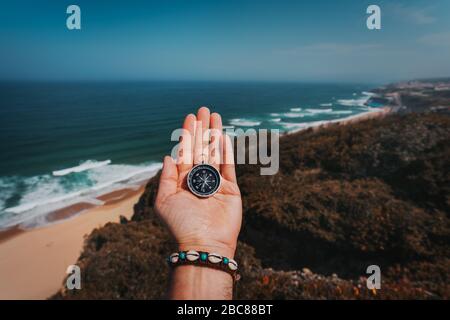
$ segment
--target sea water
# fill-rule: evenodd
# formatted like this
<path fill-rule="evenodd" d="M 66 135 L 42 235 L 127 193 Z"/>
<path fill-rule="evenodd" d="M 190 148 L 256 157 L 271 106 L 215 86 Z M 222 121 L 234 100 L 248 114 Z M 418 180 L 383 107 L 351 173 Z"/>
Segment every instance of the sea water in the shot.
<path fill-rule="evenodd" d="M 16 225 L 31 226 L 47 223 L 46 215 L 50 212 L 81 202 L 97 203 L 94 199 L 102 194 L 141 183 L 154 175 L 160 169 L 162 157 L 170 152 L 175 142 L 169 141 L 172 130 L 180 127 L 185 115 L 194 112 L 201 106 L 206 106 L 222 115 L 224 124 L 229 128 L 259 128 L 278 129 L 284 132 L 294 131 L 310 126 L 353 116 L 372 109 L 364 105 L 374 84 L 333 84 L 225 82 L 87 82 L 83 83 L 0 83 L 0 230 Z"/>

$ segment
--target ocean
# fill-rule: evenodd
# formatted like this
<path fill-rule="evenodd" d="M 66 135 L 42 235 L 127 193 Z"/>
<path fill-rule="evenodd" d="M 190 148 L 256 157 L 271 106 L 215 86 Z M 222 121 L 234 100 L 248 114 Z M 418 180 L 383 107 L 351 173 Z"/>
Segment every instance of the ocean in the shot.
<path fill-rule="evenodd" d="M 169 140 L 172 129 L 179 128 L 186 114 L 195 112 L 199 106 L 206 106 L 222 115 L 224 125 L 245 129 L 252 128 L 278 129 L 287 132 L 372 111 L 363 104 L 370 95 L 369 91 L 377 85 L 362 84 L 255 83 L 245 82 L 138 82 L 28 83 L 0 83 L 0 230 L 19 225 L 26 228 L 49 223 L 46 218 L 49 213 L 80 202 L 98 203 L 97 196 L 116 190 L 138 185 L 154 175 L 160 169 L 162 157 L 169 153 L 175 143 Z"/>

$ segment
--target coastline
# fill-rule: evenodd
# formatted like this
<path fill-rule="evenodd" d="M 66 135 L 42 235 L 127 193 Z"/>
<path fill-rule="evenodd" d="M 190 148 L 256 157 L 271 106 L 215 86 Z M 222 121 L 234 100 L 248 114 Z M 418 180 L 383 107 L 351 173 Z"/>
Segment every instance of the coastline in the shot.
<path fill-rule="evenodd" d="M 90 208 L 79 214 L 42 227 L 26 230 L 15 228 L 5 231 L 0 240 L 0 299 L 46 299 L 58 291 L 63 284 L 67 267 L 76 262 L 83 248 L 84 240 L 94 229 L 102 226 L 109 222 L 120 222 L 120 215 L 130 219 L 134 212 L 133 208 L 144 190 L 146 185 L 142 185 L 138 190 L 128 189 L 113 192 L 103 196 L 104 205 Z"/>
<path fill-rule="evenodd" d="M 300 132 L 304 130 L 311 129 L 316 130 L 321 128 L 325 128 L 331 125 L 337 124 L 340 125 L 344 125 L 357 122 L 380 117 L 383 117 L 393 112 L 391 107 L 386 106 L 381 108 L 376 109 L 354 115 L 345 118 L 327 121 L 326 122 L 318 121 L 297 129 L 291 130 L 285 134 L 288 135 Z"/>
<path fill-rule="evenodd" d="M 145 184 L 136 189 L 120 189 L 96 198 L 105 204 L 97 206 L 87 203 L 81 203 L 53 212 L 49 216 L 51 224 L 27 230 L 16 227 L 0 232 L 0 299 L 46 299 L 58 291 L 62 287 L 66 272 L 67 266 L 76 262 L 83 248 L 84 238 L 96 228 L 100 227 L 109 222 L 119 222 L 121 214 L 128 219 L 132 218 L 134 205 L 138 200 L 145 188 Z M 391 112 L 391 108 L 386 107 L 333 121 L 329 121 L 290 131 L 287 135 L 310 128 L 317 130 L 335 124 L 344 125 L 378 117 L 382 117 Z"/>

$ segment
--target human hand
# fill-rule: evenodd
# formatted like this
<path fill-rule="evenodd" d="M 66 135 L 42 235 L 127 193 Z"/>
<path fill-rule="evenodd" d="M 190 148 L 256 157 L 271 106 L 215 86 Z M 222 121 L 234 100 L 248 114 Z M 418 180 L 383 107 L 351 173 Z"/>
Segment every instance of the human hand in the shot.
<path fill-rule="evenodd" d="M 179 147 L 177 164 L 169 155 L 165 157 L 157 195 L 155 203 L 155 211 L 168 227 L 180 250 L 195 250 L 213 252 L 230 258 L 234 257 L 238 235 L 240 230 L 242 217 L 242 203 L 239 188 L 237 184 L 235 171 L 232 145 L 229 137 L 222 133 L 222 121 L 220 115 L 216 113 L 210 114 L 209 108 L 203 107 L 198 110 L 197 116 L 190 114 L 185 118 L 183 126 L 184 131 Z M 192 167 L 203 162 L 215 166 L 222 176 L 221 185 L 217 193 L 208 198 L 200 198 L 191 193 L 186 184 L 186 177 Z M 204 137 L 208 137 L 209 128 L 212 144 Z"/>

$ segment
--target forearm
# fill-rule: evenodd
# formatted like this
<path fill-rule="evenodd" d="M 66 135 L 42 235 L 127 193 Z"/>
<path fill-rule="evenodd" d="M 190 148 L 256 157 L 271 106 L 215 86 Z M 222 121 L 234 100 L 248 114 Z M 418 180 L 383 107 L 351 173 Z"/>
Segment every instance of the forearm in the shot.
<path fill-rule="evenodd" d="M 183 126 L 183 134 L 180 140 L 177 163 L 172 157 L 165 157 L 154 207 L 157 214 L 167 226 L 178 248 L 169 258 L 169 263 L 172 267 L 168 292 L 168 297 L 172 299 L 232 299 L 233 282 L 240 277 L 237 273 L 238 265 L 234 258 L 235 251 L 242 220 L 242 200 L 237 182 L 234 161 L 233 146 L 230 137 L 222 133 L 222 121 L 220 115 L 216 113 L 210 114 L 209 108 L 201 107 L 196 116 L 191 114 L 186 116 Z M 198 190 L 193 186 L 201 180 L 210 182 L 209 190 L 201 191 L 205 184 Z M 201 160 L 202 173 L 195 171 Z M 211 143 L 213 137 L 217 139 L 215 144 Z M 218 134 L 211 137 L 212 131 Z"/>
<path fill-rule="evenodd" d="M 190 265 L 185 265 L 183 266 L 178 266 L 173 269 L 171 275 L 169 294 L 169 299 L 188 299 L 199 300 L 203 299 L 216 300 L 227 300 L 232 299 L 233 280 L 231 275 L 223 271 L 205 267 Z"/>

